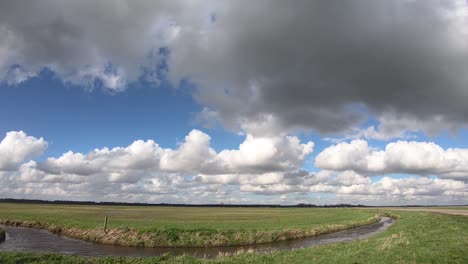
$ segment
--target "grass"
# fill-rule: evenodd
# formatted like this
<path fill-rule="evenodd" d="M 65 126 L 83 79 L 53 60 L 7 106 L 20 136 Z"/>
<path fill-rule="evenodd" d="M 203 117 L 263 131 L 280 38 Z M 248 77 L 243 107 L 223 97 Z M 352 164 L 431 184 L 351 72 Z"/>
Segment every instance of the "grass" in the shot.
<path fill-rule="evenodd" d="M 442 206 L 440 207 L 427 207 L 430 209 L 441 209 L 458 210 L 468 210 L 468 206 Z"/>
<path fill-rule="evenodd" d="M 291 252 L 281 252 L 265 255 L 245 255 L 232 258 L 220 259 L 218 263 L 237 263 L 247 261 L 251 263 L 267 263 L 271 262 L 284 263 L 360 263 L 468 263 L 468 218 L 464 216 L 459 216 L 429 213 L 409 212 L 396 212 L 401 218 L 386 231 L 366 240 L 349 243 L 343 243 Z"/>
<path fill-rule="evenodd" d="M 148 230 L 166 228 L 195 229 L 201 228 L 220 229 L 267 229 L 304 228 L 331 223 L 336 224 L 343 224 L 353 220 L 362 220 L 368 218 L 374 214 L 360 210 L 335 208 L 223 208 L 189 207 L 168 207 L 106 206 L 56 205 L 0 203 L 0 218 L 7 219 L 16 219 L 45 222 L 71 227 L 90 229 L 103 226 L 104 215 L 109 217 L 108 227 L 113 228 L 123 226 L 140 230 Z"/>
<path fill-rule="evenodd" d="M 351 209 L 297 208 L 217 208 L 195 207 L 158 207 L 58 205 L 28 204 L 11 204 L 5 203 L 0 205 L 0 222 L 7 224 L 44 228 L 50 231 L 98 243 L 153 247 L 164 246 L 199 246 L 236 245 L 262 243 L 308 236 L 335 231 L 359 225 L 367 224 L 377 220 L 374 216 L 374 212 Z M 108 232 L 103 232 L 103 224 L 104 214 L 109 217 Z"/>
<path fill-rule="evenodd" d="M 423 207 L 384 207 L 380 208 L 383 210 L 387 209 L 391 209 L 416 210 L 434 209 L 443 210 L 468 210 L 468 206 L 425 206 Z"/>
<path fill-rule="evenodd" d="M 17 263 L 115 263 L 218 263 L 222 264 L 239 263 L 286 263 L 290 264 L 301 263 L 384 263 L 468 263 L 468 217 L 462 216 L 420 212 L 399 211 L 399 212 L 392 211 L 400 216 L 399 220 L 387 230 L 366 240 L 322 246 L 292 251 L 284 251 L 267 254 L 246 254 L 230 257 L 224 257 L 213 260 L 200 260 L 187 256 L 177 257 L 165 256 L 154 258 L 88 258 L 51 254 L 0 253 L 0 263 L 10 264 Z M 376 211 L 368 210 L 369 214 Z"/>

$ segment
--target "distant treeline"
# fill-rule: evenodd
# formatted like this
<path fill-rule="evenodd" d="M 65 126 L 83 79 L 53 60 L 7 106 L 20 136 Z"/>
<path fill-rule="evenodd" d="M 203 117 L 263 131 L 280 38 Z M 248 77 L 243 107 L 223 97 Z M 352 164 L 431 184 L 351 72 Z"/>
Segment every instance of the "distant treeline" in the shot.
<path fill-rule="evenodd" d="M 3 198 L 5 199 L 0 199 L 0 203 L 4 203 L 43 204 L 58 204 L 81 205 L 99 205 L 122 206 L 160 206 L 183 207 L 265 207 L 269 208 L 298 207 L 367 207 L 363 205 L 339 204 L 322 205 L 306 204 L 302 203 L 295 205 L 264 204 L 223 204 L 225 203 L 217 204 L 183 204 L 161 203 L 140 203 L 118 202 L 109 202 L 79 201 L 57 200 L 49 200 L 27 199 L 21 199 Z"/>
<path fill-rule="evenodd" d="M 76 205 L 98 205 L 121 206 L 159 206 L 182 207 L 241 207 L 264 208 L 331 208 L 364 207 L 392 207 L 390 206 L 368 206 L 359 204 L 355 205 L 351 204 L 337 204 L 319 205 L 302 203 L 294 205 L 256 204 L 185 204 L 157 203 L 138 203 L 116 202 L 105 202 L 83 201 L 52 200 L 25 199 L 21 199 L 3 198 L 5 199 L 0 199 L 0 203 L 11 203 L 34 204 L 53 204 Z M 397 206 L 400 207 L 436 207 L 441 205 L 407 205 L 405 206 Z"/>

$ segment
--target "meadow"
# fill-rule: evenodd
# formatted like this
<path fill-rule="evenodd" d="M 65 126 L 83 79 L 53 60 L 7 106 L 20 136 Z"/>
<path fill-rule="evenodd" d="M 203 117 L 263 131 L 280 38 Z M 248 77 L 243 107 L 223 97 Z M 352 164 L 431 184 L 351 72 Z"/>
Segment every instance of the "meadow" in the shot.
<path fill-rule="evenodd" d="M 149 258 L 88 258 L 55 254 L 0 253 L 0 263 L 118 263 L 236 263 L 372 263 L 468 263 L 468 217 L 464 216 L 435 213 L 404 211 L 391 211 L 401 217 L 385 231 L 365 240 L 356 241 L 349 243 L 340 243 L 292 251 L 281 251 L 265 254 L 244 254 L 236 256 L 218 258 L 214 260 L 195 259 L 189 256 L 174 257 L 168 256 Z M 376 213 L 376 209 L 361 209 L 370 214 Z M 346 213 L 358 210 L 336 209 Z M 317 209 L 298 209 L 304 213 L 309 210 L 313 211 Z"/>
<path fill-rule="evenodd" d="M 379 221 L 374 212 L 354 209 L 332 208 L 230 208 L 123 206 L 73 205 L 17 204 L 0 203 L 0 223 L 46 229 L 52 232 L 66 235 L 72 237 L 98 243 L 131 246 L 159 247 L 164 246 L 197 246 L 240 245 L 270 242 L 326 233 Z M 108 216 L 107 233 L 103 228 L 104 216 Z"/>

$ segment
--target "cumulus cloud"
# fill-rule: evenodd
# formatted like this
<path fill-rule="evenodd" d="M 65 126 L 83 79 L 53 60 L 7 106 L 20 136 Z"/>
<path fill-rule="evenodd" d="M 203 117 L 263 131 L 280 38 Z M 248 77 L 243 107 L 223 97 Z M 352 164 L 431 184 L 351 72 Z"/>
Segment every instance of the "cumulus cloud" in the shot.
<path fill-rule="evenodd" d="M 49 158 L 37 165 L 38 169 L 51 174 L 60 175 L 71 175 L 88 176 L 103 173 L 109 174 L 109 179 L 115 181 L 138 181 L 141 175 L 150 171 L 158 171 L 168 173 L 176 173 L 182 175 L 192 175 L 200 173 L 207 174 L 235 173 L 239 174 L 277 172 L 296 170 L 300 168 L 304 160 L 313 150 L 313 142 L 302 144 L 298 138 L 293 136 L 283 137 L 265 137 L 259 138 L 247 135 L 245 140 L 237 150 L 224 150 L 218 153 L 210 147 L 210 136 L 198 130 L 192 130 L 185 138 L 184 142 L 176 149 L 162 149 L 154 140 L 137 140 L 127 147 L 106 148 L 96 149 L 86 154 L 76 153 L 70 151 L 57 158 Z"/>
<path fill-rule="evenodd" d="M 336 186 L 347 186 L 364 185 L 368 185 L 372 183 L 371 179 L 365 176 L 359 174 L 353 171 L 345 171 L 343 172 L 338 174 L 336 177 L 329 181 L 329 184 Z"/>
<path fill-rule="evenodd" d="M 287 183 L 299 184 L 297 177 L 308 176 L 305 172 L 296 173 L 306 158 L 313 150 L 313 142 L 301 143 L 297 136 L 257 137 L 246 135 L 245 141 L 236 149 L 223 150 L 218 153 L 210 147 L 211 139 L 209 135 L 198 130 L 192 130 L 175 149 L 161 147 L 153 140 L 137 140 L 126 147 L 105 148 L 95 149 L 87 153 L 82 153 L 69 151 L 58 157 L 50 157 L 41 162 L 33 161 L 23 162 L 40 152 L 46 145 L 45 140 L 29 137 L 23 132 L 9 132 L 0 146 L 1 157 L 20 157 L 13 160 L 5 158 L 1 160 L 3 168 L 7 166 L 12 171 L 0 174 L 0 181 L 4 184 L 3 195 L 15 196 L 15 192 L 45 196 L 63 197 L 62 192 L 81 199 L 88 197 L 113 197 L 118 193 L 122 194 L 118 199 L 127 196 L 135 197 L 157 195 L 183 196 L 187 192 L 193 191 L 190 195 L 197 193 L 202 196 L 218 193 L 221 200 L 224 185 L 249 184 L 259 185 L 277 183 L 283 180 Z M 32 186 L 50 191 L 50 193 L 41 193 Z"/>
<path fill-rule="evenodd" d="M 328 147 L 318 154 L 315 160 L 315 165 L 320 168 L 330 170 L 338 171 L 351 170 L 362 173 L 373 175 L 379 175 L 387 173 L 399 173 L 423 175 L 436 175 L 442 178 L 468 180 L 468 149 L 452 148 L 444 149 L 438 145 L 432 142 L 398 141 L 387 144 L 384 150 L 375 149 L 370 147 L 366 141 L 362 140 L 354 140 L 348 143 L 344 142 Z"/>
<path fill-rule="evenodd" d="M 415 177 L 396 179 L 386 176 L 376 182 L 354 170 L 309 172 L 301 169 L 305 158 L 313 151 L 313 142 L 301 143 L 298 138 L 289 136 L 271 137 L 257 137 L 247 134 L 244 142 L 236 149 L 217 152 L 210 147 L 210 136 L 198 130 L 192 130 L 175 149 L 162 148 L 153 140 L 138 140 L 126 147 L 105 148 L 95 149 L 87 153 L 67 152 L 57 158 L 51 157 L 41 161 L 28 160 L 43 152 L 47 146 L 46 140 L 28 136 L 23 132 L 9 132 L 0 144 L 1 161 L 0 180 L 2 186 L 0 193 L 1 197 L 119 201 L 150 202 L 215 203 L 258 203 L 254 195 L 262 195 L 261 203 L 285 203 L 285 197 L 299 195 L 296 201 L 317 203 L 317 200 L 307 200 L 307 195 L 322 193 L 334 195 L 336 199 L 328 203 L 349 202 L 372 204 L 377 201 L 382 204 L 391 200 L 393 204 L 442 202 L 447 203 L 466 203 L 467 189 L 466 182 L 450 179 Z M 424 152 L 407 161 L 418 171 L 428 169 L 415 162 L 422 156 L 429 157 L 432 165 L 437 159 L 436 152 L 453 157 L 461 154 L 442 149 L 430 150 L 435 145 L 407 142 L 398 142 L 382 151 L 370 149 L 364 141 L 353 141 L 347 145 L 339 144 L 330 149 L 340 147 L 341 154 L 349 152 L 378 157 L 364 159 L 370 161 L 379 159 L 381 155 L 385 156 L 384 166 L 397 167 L 404 166 L 386 156 L 402 156 L 402 151 L 411 157 L 411 147 Z M 338 156 L 334 166 L 351 155 Z M 364 161 L 353 158 L 351 163 L 367 165 Z M 366 165 L 376 172 L 382 167 Z M 441 164 L 448 161 L 442 159 Z M 446 165 L 453 165 L 459 161 Z"/>
<path fill-rule="evenodd" d="M 255 177 L 251 175 L 245 175 L 241 177 L 238 175 L 225 175 L 224 177 L 204 176 L 198 179 L 200 183 L 211 184 L 225 184 L 238 185 L 241 192 L 267 196 L 294 194 L 326 193 L 335 195 L 327 203 L 349 203 L 374 205 L 377 204 L 388 204 L 392 205 L 399 204 L 450 204 L 456 203 L 461 204 L 466 203 L 468 191 L 466 182 L 449 179 L 433 179 L 422 177 L 413 176 L 405 178 L 397 179 L 389 177 L 383 177 L 377 181 L 373 181 L 368 177 L 352 171 L 346 171 L 337 173 L 329 171 L 321 171 L 317 173 L 296 173 L 294 176 L 294 181 L 288 181 L 288 176 L 283 174 L 265 175 L 265 178 Z"/>
<path fill-rule="evenodd" d="M 47 146 L 47 142 L 42 138 L 36 138 L 28 135 L 22 131 L 12 131 L 7 133 L 4 139 L 0 143 L 0 171 L 5 170 L 16 170 L 19 165 L 25 161 L 34 157 L 41 155 L 46 150 Z"/>
<path fill-rule="evenodd" d="M 162 170 L 173 171 L 181 171 L 194 172 L 199 171 L 203 168 L 210 166 L 216 156 L 216 151 L 210 147 L 211 139 L 207 134 L 197 130 L 192 130 L 185 138 L 185 142 L 176 150 L 166 150 L 162 156 L 160 162 Z"/>
<path fill-rule="evenodd" d="M 251 135 L 247 135 L 245 141 L 240 145 L 238 150 L 223 150 L 218 154 L 217 159 L 220 163 L 222 172 L 246 172 L 257 173 L 267 171 L 287 171 L 299 169 L 307 156 L 312 153 L 314 144 L 310 141 L 303 145 L 298 138 L 294 136 L 278 137 L 255 137 Z"/>
<path fill-rule="evenodd" d="M 369 184 L 359 184 L 348 186 L 343 186 L 336 191 L 337 195 L 335 200 L 356 203 L 387 205 L 401 204 L 408 205 L 421 204 L 425 205 L 436 204 L 443 204 L 466 203 L 468 193 L 467 189 L 468 187 L 465 182 L 448 179 L 434 179 L 415 177 L 396 179 L 389 177 L 384 177 L 380 180 Z"/>
<path fill-rule="evenodd" d="M 313 151 L 313 142 L 302 144 L 298 138 L 289 136 L 282 137 L 260 138 L 248 135 L 238 149 L 224 150 L 218 153 L 210 147 L 210 136 L 198 130 L 192 130 L 175 149 L 161 147 L 153 140 L 137 140 L 126 147 L 105 148 L 95 149 L 87 153 L 69 151 L 58 157 L 50 157 L 40 162 L 29 159 L 41 154 L 47 146 L 45 140 L 28 136 L 23 132 L 9 132 L 0 144 L 0 181 L 2 185 L 0 197 L 33 197 L 49 199 L 91 199 L 124 200 L 128 198 L 134 201 L 160 201 L 172 202 L 176 201 L 193 202 L 202 199 L 212 199 L 225 202 L 232 191 L 223 186 L 239 183 L 239 176 L 250 184 L 270 184 L 285 179 L 289 182 L 297 176 L 289 171 L 299 170 L 304 160 Z M 235 180 L 224 179 L 220 172 L 236 174 Z M 208 181 L 198 176 L 192 180 L 191 176 L 204 175 L 217 180 Z M 230 201 L 243 201 L 238 188 L 237 197 Z M 195 200 L 185 200 L 185 196 Z M 303 172 L 298 177 L 308 174 Z"/>

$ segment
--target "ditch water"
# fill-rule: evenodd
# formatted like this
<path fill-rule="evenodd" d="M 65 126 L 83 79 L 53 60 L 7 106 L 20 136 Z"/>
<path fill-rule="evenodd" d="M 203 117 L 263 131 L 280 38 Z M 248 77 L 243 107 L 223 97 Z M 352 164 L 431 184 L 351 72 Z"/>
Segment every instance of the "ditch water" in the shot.
<path fill-rule="evenodd" d="M 395 222 L 392 218 L 383 217 L 379 222 L 372 224 L 323 235 L 298 239 L 246 246 L 211 247 L 203 248 L 149 248 L 127 247 L 95 244 L 54 234 L 44 230 L 30 228 L 7 226 L 1 226 L 6 232 L 6 240 L 0 244 L 0 251 L 23 252 L 49 252 L 85 256 L 116 256 L 139 257 L 158 256 L 169 253 L 173 255 L 188 255 L 200 258 L 213 258 L 223 255 L 233 255 L 243 253 L 263 253 L 281 250 L 292 250 L 320 245 L 342 242 L 348 242 L 368 238 L 386 229 Z"/>

